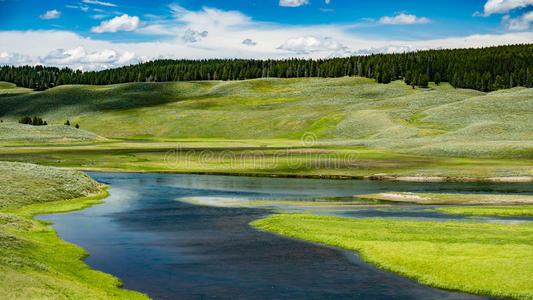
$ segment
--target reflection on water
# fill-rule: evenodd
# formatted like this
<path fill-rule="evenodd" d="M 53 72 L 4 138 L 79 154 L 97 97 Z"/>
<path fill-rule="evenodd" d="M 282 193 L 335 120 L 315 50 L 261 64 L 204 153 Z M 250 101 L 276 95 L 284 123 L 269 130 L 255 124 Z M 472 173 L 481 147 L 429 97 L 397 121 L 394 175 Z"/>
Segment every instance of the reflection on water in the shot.
<path fill-rule="evenodd" d="M 216 207 L 187 203 L 175 199 L 200 198 L 244 199 L 248 201 L 311 201 L 328 197 L 338 197 L 343 202 L 351 195 L 388 191 L 433 192 L 465 192 L 486 193 L 491 191 L 533 194 L 531 184 L 490 184 L 408 183 L 259 178 L 216 176 L 156 174 L 89 173 L 97 180 L 111 185 L 106 203 L 73 213 L 42 216 L 39 218 L 54 222 L 61 237 L 86 249 L 91 255 L 85 260 L 90 266 L 121 278 L 126 288 L 146 292 L 151 298 L 198 299 L 215 297 L 225 299 L 306 299 L 341 298 L 461 299 L 480 298 L 475 296 L 439 290 L 419 285 L 412 281 L 383 271 L 363 262 L 350 252 L 286 238 L 253 229 L 248 223 L 275 211 L 268 207 Z M 356 217 L 431 218 L 464 218 L 425 210 L 427 206 L 403 205 L 368 207 L 368 200 L 352 199 L 360 207 L 305 207 L 310 212 Z M 302 209 L 290 204 L 281 204 L 276 209 Z"/>

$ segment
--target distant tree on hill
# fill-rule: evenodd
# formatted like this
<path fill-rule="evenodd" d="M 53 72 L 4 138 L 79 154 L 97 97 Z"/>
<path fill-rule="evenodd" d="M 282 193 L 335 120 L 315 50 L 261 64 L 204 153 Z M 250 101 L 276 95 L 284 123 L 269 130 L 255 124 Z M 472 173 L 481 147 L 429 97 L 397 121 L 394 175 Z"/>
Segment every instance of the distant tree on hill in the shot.
<path fill-rule="evenodd" d="M 409 70 L 408 70 L 405 75 L 404 77 L 404 81 L 407 85 L 411 85 L 411 84 L 413 80 L 412 76 L 412 72 Z"/>
<path fill-rule="evenodd" d="M 493 90 L 496 90 L 504 88 L 506 85 L 506 81 L 504 76 L 499 75 L 497 76 L 496 77 L 494 83 L 492 87 Z"/>
<path fill-rule="evenodd" d="M 69 126 L 71 125 L 69 120 L 67 120 L 64 124 L 64 125 Z"/>
<path fill-rule="evenodd" d="M 32 118 L 28 116 L 23 116 L 19 121 L 19 123 L 24 124 L 36 126 L 44 126 L 48 123 L 41 118 L 36 116 L 32 119 Z"/>
<path fill-rule="evenodd" d="M 439 85 L 441 81 L 441 77 L 440 73 L 437 72 L 434 77 L 434 81 L 436 85 Z"/>
<path fill-rule="evenodd" d="M 79 129 L 80 127 L 78 123 L 77 125 L 76 123 L 75 128 Z"/>
<path fill-rule="evenodd" d="M 429 83 L 429 76 L 425 74 L 420 74 L 419 77 L 418 84 L 420 87 L 427 88 Z"/>
<path fill-rule="evenodd" d="M 24 124 L 30 124 L 30 125 L 32 124 L 32 120 L 31 117 L 27 116 L 22 117 L 19 121 L 19 123 Z"/>

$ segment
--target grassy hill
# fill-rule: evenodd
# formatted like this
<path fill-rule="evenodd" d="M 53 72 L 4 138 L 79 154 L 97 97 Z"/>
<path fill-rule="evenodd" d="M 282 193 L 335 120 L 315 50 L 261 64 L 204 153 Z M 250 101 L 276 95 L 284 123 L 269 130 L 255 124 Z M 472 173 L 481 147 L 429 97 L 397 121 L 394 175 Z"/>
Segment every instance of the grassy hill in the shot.
<path fill-rule="evenodd" d="M 400 82 L 383 85 L 368 79 L 356 77 L 330 79 L 264 79 L 223 82 L 132 83 L 106 86 L 61 86 L 41 92 L 26 92 L 14 93 L 0 97 L 0 119 L 14 121 L 24 115 L 38 115 L 53 123 L 61 123 L 68 119 L 80 123 L 83 128 L 105 137 L 150 138 L 297 139 L 311 131 L 325 145 L 360 146 L 391 148 L 405 153 L 445 156 L 506 157 L 533 157 L 533 89 L 517 88 L 488 93 L 464 89 L 455 89 L 446 84 L 425 89 L 413 89 Z"/>
<path fill-rule="evenodd" d="M 0 291 L 3 299 L 147 299 L 143 295 L 118 288 L 121 284 L 118 278 L 91 269 L 82 261 L 88 254 L 85 250 L 61 240 L 53 228 L 48 227 L 46 223 L 32 219 L 33 215 L 40 214 L 64 212 L 83 208 L 100 202 L 99 199 L 107 195 L 102 186 L 86 175 L 78 171 L 20 163 L 0 162 L 0 189 L 2 193 L 0 198 Z"/>
<path fill-rule="evenodd" d="M 32 91 L 31 89 L 25 88 L 21 88 L 12 83 L 0 81 L 0 97 L 4 96 L 5 95 L 14 94 L 27 93 Z"/>
<path fill-rule="evenodd" d="M 77 129 L 73 127 L 61 125 L 36 126 L 14 123 L 0 123 L 0 144 L 23 144 L 62 143 L 90 142 L 99 141 L 104 141 L 105 139 L 91 132 L 81 129 Z"/>

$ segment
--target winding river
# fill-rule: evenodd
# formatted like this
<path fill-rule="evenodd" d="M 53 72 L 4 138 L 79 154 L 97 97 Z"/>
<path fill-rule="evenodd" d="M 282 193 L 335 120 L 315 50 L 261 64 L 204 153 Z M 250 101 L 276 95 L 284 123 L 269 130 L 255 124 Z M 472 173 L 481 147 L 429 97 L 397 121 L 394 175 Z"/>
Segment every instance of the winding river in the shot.
<path fill-rule="evenodd" d="M 277 201 L 289 199 L 293 201 L 308 200 L 320 197 L 347 197 L 357 194 L 391 191 L 432 192 L 509 193 L 533 194 L 533 187 L 529 184 L 443 183 L 407 183 L 364 181 L 348 181 L 192 175 L 120 173 L 94 173 L 88 173 L 96 180 L 110 185 L 110 197 L 102 204 L 80 211 L 38 217 L 55 223 L 54 227 L 62 238 L 86 249 L 90 253 L 85 262 L 93 268 L 114 275 L 123 281 L 125 288 L 143 292 L 156 299 L 303 299 L 346 298 L 379 299 L 393 298 L 406 299 L 479 299 L 483 297 L 440 290 L 420 285 L 415 282 L 379 269 L 360 260 L 356 253 L 286 238 L 251 228 L 248 223 L 280 209 L 285 211 L 297 208 L 278 206 L 267 208 L 220 207 L 196 205 L 179 200 L 194 198 L 236 199 Z M 354 217 L 381 217 L 441 220 L 464 217 L 447 215 L 429 211 L 419 205 L 368 206 L 367 202 L 349 197 L 354 201 L 360 201 L 362 206 L 345 209 L 319 208 L 308 209 L 313 213 L 339 215 Z M 521 222 L 521 218 L 467 219 L 471 221 L 498 222 Z"/>

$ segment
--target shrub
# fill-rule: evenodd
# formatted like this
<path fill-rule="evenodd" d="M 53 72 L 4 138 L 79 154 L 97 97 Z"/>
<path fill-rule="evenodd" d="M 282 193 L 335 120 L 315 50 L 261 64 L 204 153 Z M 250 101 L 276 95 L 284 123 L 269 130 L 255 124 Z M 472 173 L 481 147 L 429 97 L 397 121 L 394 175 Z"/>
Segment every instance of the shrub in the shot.
<path fill-rule="evenodd" d="M 23 116 L 19 121 L 19 123 L 24 124 L 36 126 L 44 126 L 48 123 L 41 118 L 36 116 L 34 116 L 32 120 L 32 118 L 28 116 Z"/>

